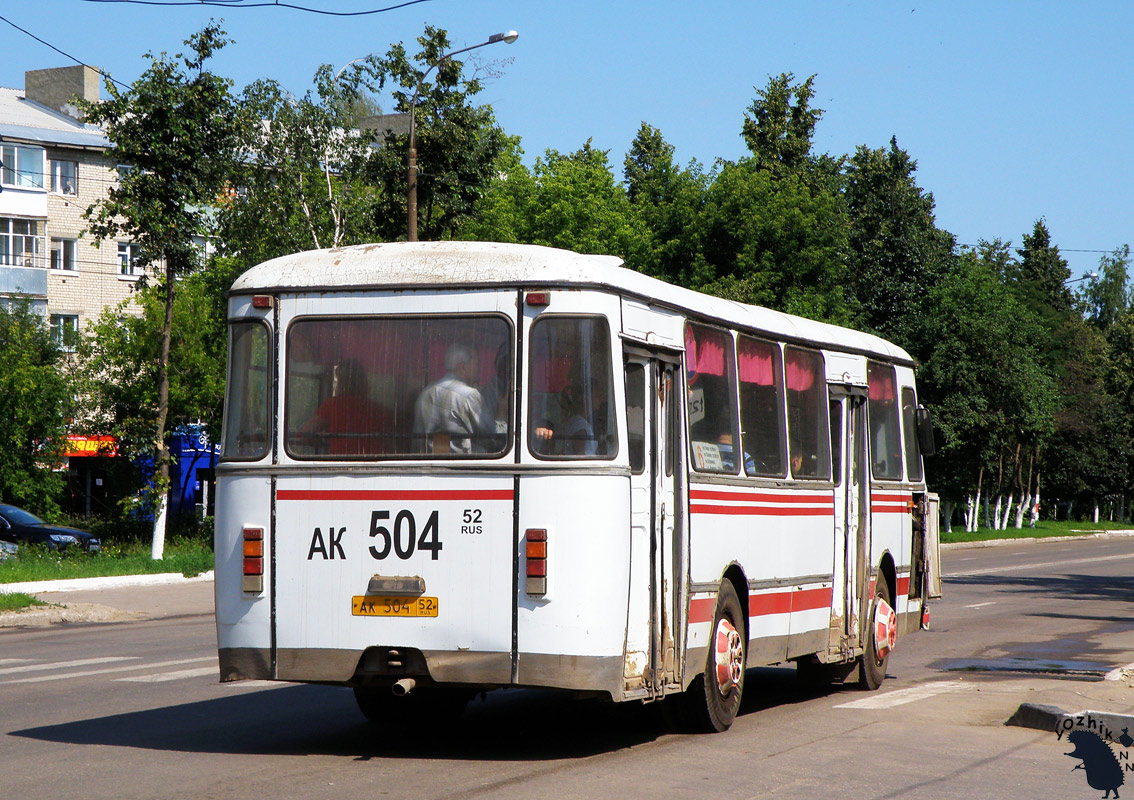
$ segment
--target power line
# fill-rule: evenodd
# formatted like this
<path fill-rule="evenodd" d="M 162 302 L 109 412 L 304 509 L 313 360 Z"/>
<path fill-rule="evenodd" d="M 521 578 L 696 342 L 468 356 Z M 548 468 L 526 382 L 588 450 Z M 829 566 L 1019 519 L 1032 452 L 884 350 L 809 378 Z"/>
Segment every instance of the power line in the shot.
<path fill-rule="evenodd" d="M 216 6 L 228 8 L 278 7 L 330 16 L 351 17 L 378 14 L 430 1 L 431 0 L 410 0 L 383 8 L 352 12 L 334 11 L 307 7 L 273 0 L 272 2 L 244 2 L 244 0 L 84 0 L 84 2 L 134 4 L 154 6 Z"/>
<path fill-rule="evenodd" d="M 128 85 L 115 79 L 107 73 L 82 61 L 48 42 L 16 24 L 7 18 L 0 16 L 0 20 L 6 23 L 17 30 L 58 53 L 80 65 L 94 70 L 103 77 L 124 88 L 129 89 Z"/>

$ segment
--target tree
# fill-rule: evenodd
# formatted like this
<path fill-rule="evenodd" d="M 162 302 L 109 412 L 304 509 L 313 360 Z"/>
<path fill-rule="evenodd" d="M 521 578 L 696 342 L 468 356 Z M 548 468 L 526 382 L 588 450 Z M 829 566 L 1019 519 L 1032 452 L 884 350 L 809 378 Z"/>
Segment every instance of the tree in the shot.
<path fill-rule="evenodd" d="M 493 186 L 483 202 L 488 211 L 482 219 L 469 224 L 463 234 L 464 238 L 513 241 L 565 248 L 581 252 L 618 255 L 630 263 L 639 262 L 645 237 L 639 221 L 632 213 L 624 188 L 615 182 L 606 151 L 594 149 L 589 141 L 575 153 L 563 154 L 551 149 L 537 159 L 531 171 L 524 168 L 515 152 L 506 167 L 506 172 Z"/>
<path fill-rule="evenodd" d="M 1072 307 L 1072 296 L 1067 284 L 1071 272 L 1052 240 L 1044 219 L 1035 221 L 1032 233 L 1023 235 L 1023 246 L 1017 251 L 1020 257 L 1015 280 L 1025 294 L 1031 296 L 1029 303 L 1032 307 L 1047 305 L 1059 312 L 1069 312 Z"/>
<path fill-rule="evenodd" d="M 508 147 L 508 139 L 497 125 L 490 106 L 474 106 L 471 99 L 483 89 L 478 68 L 466 79 L 463 61 L 440 57 L 451 48 L 446 31 L 426 25 L 424 35 L 417 39 L 422 49 L 411 62 L 402 43 L 392 45 L 385 56 L 367 59 L 364 70 L 371 77 L 371 88 L 379 89 L 393 83 L 394 108 L 400 113 L 416 112 L 415 140 L 418 157 L 418 206 L 420 239 L 459 237 L 462 227 L 474 219 L 474 209 L 494 179 L 497 159 Z M 406 237 L 408 133 L 390 131 L 384 132 L 383 145 L 368 164 L 370 181 L 381 189 L 376 196 L 374 225 L 388 241 Z M 432 68 L 433 82 L 424 80 Z"/>
<path fill-rule="evenodd" d="M 907 347 L 911 346 L 909 324 L 925 311 L 927 292 L 952 268 L 953 236 L 935 226 L 933 195 L 922 190 L 915 181 L 916 163 L 892 138 L 888 149 L 870 149 L 860 145 L 847 164 L 845 196 L 849 217 L 849 286 L 852 299 L 857 303 L 863 325 Z"/>
<path fill-rule="evenodd" d="M 742 137 L 759 166 L 776 174 L 799 172 L 810 160 L 814 131 L 824 110 L 811 108 L 810 103 L 814 95 L 813 83 L 816 76 L 812 75 L 802 83 L 793 85 L 794 74 L 783 73 L 771 79 L 763 90 L 756 89 L 757 96 L 747 110 L 742 127 Z"/>
<path fill-rule="evenodd" d="M 640 261 L 632 265 L 640 271 L 675 284 L 689 286 L 697 282 L 696 276 L 706 274 L 702 252 L 703 242 L 701 216 L 704 212 L 707 192 L 713 176 L 707 175 L 695 160 L 684 170 L 673 162 L 673 146 L 666 142 L 659 130 L 643 122 L 624 159 L 623 173 L 628 199 L 642 226 L 646 239 Z"/>
<path fill-rule="evenodd" d="M 155 559 L 163 557 L 166 496 L 169 485 L 169 450 L 165 440 L 169 407 L 169 366 L 176 279 L 198 267 L 200 255 L 193 238 L 210 233 L 210 211 L 227 192 L 247 138 L 248 121 L 229 91 L 232 82 L 206 70 L 206 62 L 227 43 L 222 30 L 212 22 L 185 42 L 192 52 L 174 56 L 146 54 L 151 66 L 128 89 L 120 91 L 111 81 L 105 81 L 109 100 L 80 103 L 88 122 L 102 125 L 115 148 L 116 157 L 133 168 L 102 199 L 87 209 L 88 231 L 101 241 L 125 237 L 139 244 L 138 265 L 162 264 L 159 282 L 164 294 L 164 317 L 157 363 L 157 413 L 152 435 L 158 471 L 156 487 L 163 500 L 155 521 L 152 554 Z"/>
<path fill-rule="evenodd" d="M 64 371 L 63 355 L 40 315 L 32 312 L 25 302 L 10 306 L 0 302 L 0 420 L 0 500 L 30 508 L 41 513 L 56 512 L 59 494 L 64 486 L 56 467 L 62 463 L 66 440 L 66 422 L 71 410 L 71 390 Z"/>
<path fill-rule="evenodd" d="M 846 220 L 841 197 L 825 189 L 812 187 L 802 176 L 790 175 L 777 179 L 751 158 L 722 166 L 707 194 L 702 220 L 704 231 L 703 257 L 706 268 L 703 274 L 694 276 L 693 288 L 742 302 L 757 304 L 815 319 L 846 324 L 851 317 L 844 293 L 846 275 L 847 235 Z"/>
<path fill-rule="evenodd" d="M 1134 293 L 1131 289 L 1129 272 L 1130 262 L 1130 249 L 1127 244 L 1100 258 L 1098 274 L 1084 283 L 1083 296 L 1086 306 L 1086 315 L 1100 330 L 1107 331 L 1134 303 Z"/>
<path fill-rule="evenodd" d="M 325 65 L 316 75 L 317 91 L 297 100 L 273 80 L 259 80 L 245 89 L 241 102 L 247 113 L 261 121 L 248 146 L 249 157 L 241 165 L 238 192 L 221 205 L 218 222 L 223 251 L 247 268 L 274 257 L 300 251 L 376 240 L 379 236 L 374 221 L 378 190 L 365 175 L 374 152 L 369 134 L 351 127 L 355 110 L 350 98 L 357 96 L 357 73 L 336 82 Z"/>

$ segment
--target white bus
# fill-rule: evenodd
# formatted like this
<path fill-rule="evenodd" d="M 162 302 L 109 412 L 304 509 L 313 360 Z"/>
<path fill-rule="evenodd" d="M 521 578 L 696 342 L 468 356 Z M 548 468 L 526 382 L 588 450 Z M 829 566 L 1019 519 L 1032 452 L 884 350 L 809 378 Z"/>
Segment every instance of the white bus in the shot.
<path fill-rule="evenodd" d="M 933 443 L 928 416 L 917 402 L 912 358 L 876 336 L 680 289 L 622 267 L 619 259 L 524 245 L 443 242 L 377 244 L 295 254 L 257 265 L 234 282 L 229 299 L 229 374 L 216 515 L 216 617 L 222 680 L 264 679 L 350 686 L 368 718 L 458 712 L 475 692 L 502 687 L 549 687 L 621 701 L 649 701 L 678 693 L 696 728 L 724 731 L 737 713 L 747 667 L 795 661 L 804 677 L 844 680 L 857 664 L 863 685 L 877 688 L 896 638 L 928 623 L 927 599 L 938 594 L 936 500 L 925 488 L 921 453 Z"/>

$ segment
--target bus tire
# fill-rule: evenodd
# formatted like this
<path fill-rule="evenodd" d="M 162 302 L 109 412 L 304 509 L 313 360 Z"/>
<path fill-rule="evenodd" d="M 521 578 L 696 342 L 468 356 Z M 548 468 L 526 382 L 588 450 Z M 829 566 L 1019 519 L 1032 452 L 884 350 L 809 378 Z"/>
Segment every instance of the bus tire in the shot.
<path fill-rule="evenodd" d="M 892 597 L 887 581 L 880 576 L 876 584 L 875 595 L 872 600 L 867 619 L 867 632 L 864 651 L 859 664 L 859 683 L 862 688 L 869 691 L 877 690 L 882 684 L 885 678 L 890 648 L 883 643 L 883 655 L 879 654 L 879 641 L 876 637 L 877 626 L 875 621 L 880 603 L 886 608 L 892 608 Z"/>
<path fill-rule="evenodd" d="M 684 716 L 688 727 L 699 732 L 723 732 L 729 728 L 737 715 L 742 698 L 747 651 L 746 628 L 741 605 L 731 581 L 723 580 L 719 591 L 710 636 L 710 642 L 705 671 L 695 679 L 683 697 L 686 712 Z"/>

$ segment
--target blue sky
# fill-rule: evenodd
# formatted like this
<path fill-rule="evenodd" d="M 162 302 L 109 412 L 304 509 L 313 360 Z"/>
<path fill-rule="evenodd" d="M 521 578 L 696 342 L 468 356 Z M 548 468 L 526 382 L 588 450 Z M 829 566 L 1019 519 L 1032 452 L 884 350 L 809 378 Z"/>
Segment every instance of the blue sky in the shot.
<path fill-rule="evenodd" d="M 999 237 L 1016 245 L 1042 216 L 1077 276 L 1096 267 L 1100 253 L 1134 241 L 1134 147 L 1134 2 L 924 2 L 720 2 L 592 0 L 431 0 L 368 16 L 336 17 L 277 7 L 164 6 L 77 0 L 8 0 L 0 5 L 0 15 L 64 51 L 129 83 L 145 68 L 144 52 L 180 51 L 183 40 L 211 18 L 220 18 L 234 43 L 217 55 L 213 68 L 240 86 L 267 76 L 302 95 L 319 64 L 341 65 L 401 40 L 414 53 L 414 39 L 427 23 L 447 29 L 455 47 L 477 44 L 493 32 L 517 29 L 519 41 L 480 49 L 473 56 L 499 70 L 481 95 L 507 133 L 520 136 L 529 162 L 549 148 L 571 152 L 587 140 L 609 152 L 619 178 L 624 153 L 643 120 L 660 129 L 681 162 L 739 158 L 746 153 L 739 133 L 744 110 L 772 74 L 816 75 L 814 104 L 825 111 L 816 133 L 815 150 L 835 155 L 887 145 L 891 136 L 918 161 L 918 185 L 936 195 L 938 224 L 966 243 Z M 23 88 L 23 71 L 74 63 L 0 21 L 0 86 Z M 335 11 L 363 11 L 396 4 L 397 0 L 287 0 L 293 4 Z"/>

